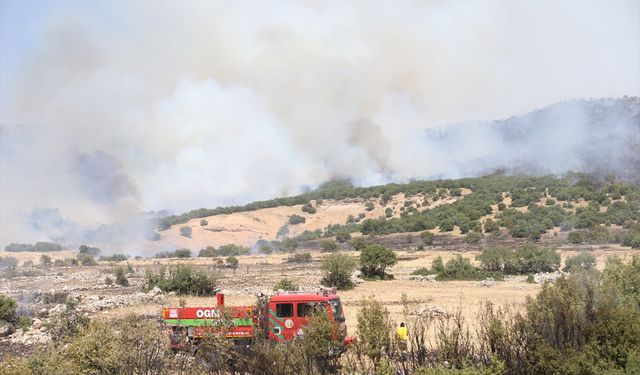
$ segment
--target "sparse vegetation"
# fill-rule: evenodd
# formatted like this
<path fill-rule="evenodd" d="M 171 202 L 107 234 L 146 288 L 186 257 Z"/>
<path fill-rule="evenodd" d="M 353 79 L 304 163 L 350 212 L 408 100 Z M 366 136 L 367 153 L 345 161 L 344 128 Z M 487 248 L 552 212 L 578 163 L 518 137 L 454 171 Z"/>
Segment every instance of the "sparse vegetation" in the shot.
<path fill-rule="evenodd" d="M 100 255 L 101 251 L 101 249 L 97 247 L 93 247 L 85 245 L 81 245 L 78 250 L 80 254 L 84 254 L 89 255 L 93 257 L 96 257 Z"/>

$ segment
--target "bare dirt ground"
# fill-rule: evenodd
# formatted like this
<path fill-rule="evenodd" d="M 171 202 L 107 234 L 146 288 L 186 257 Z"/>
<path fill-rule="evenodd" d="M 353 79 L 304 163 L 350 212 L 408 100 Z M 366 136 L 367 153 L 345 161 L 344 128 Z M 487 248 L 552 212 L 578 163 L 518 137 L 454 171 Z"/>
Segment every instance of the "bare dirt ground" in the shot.
<path fill-rule="evenodd" d="M 450 197 L 434 201 L 422 195 L 407 197 L 402 193 L 395 195 L 385 206 L 381 205 L 379 199 L 347 199 L 339 201 L 326 199 L 319 206 L 316 201 L 311 202 L 318 212 L 311 214 L 302 211 L 302 205 L 276 207 L 224 215 L 219 215 L 191 220 L 184 224 L 176 225 L 165 231 L 161 232 L 161 239 L 157 244 L 170 244 L 171 246 L 198 250 L 207 246 L 219 246 L 231 243 L 246 246 L 252 246 L 258 240 L 275 240 L 278 230 L 288 222 L 289 217 L 295 214 L 305 217 L 305 223 L 288 226 L 290 238 L 300 234 L 306 230 L 313 231 L 317 229 L 323 229 L 332 224 L 345 224 L 349 215 L 356 217 L 360 214 L 364 215 L 363 220 L 367 218 L 377 218 L 385 215 L 385 209 L 389 206 L 393 211 L 393 216 L 399 217 L 405 201 L 410 201 L 424 209 L 455 202 L 471 192 L 467 189 L 462 189 L 462 197 Z M 189 226 L 192 230 L 191 239 L 180 235 L 181 226 Z M 375 209 L 367 211 L 365 203 L 372 203 Z M 203 218 L 207 223 L 203 227 L 200 223 Z M 428 205 L 422 206 L 426 198 Z M 154 247 L 152 242 L 149 246 Z"/>

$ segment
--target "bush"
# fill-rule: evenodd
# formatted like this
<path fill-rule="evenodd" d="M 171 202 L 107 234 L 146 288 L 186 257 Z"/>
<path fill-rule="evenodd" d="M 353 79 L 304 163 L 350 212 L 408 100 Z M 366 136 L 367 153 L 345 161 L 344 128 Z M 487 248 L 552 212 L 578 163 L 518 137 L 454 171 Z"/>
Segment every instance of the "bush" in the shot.
<path fill-rule="evenodd" d="M 18 259 L 15 257 L 0 257 L 0 270 L 2 269 L 6 269 L 10 271 L 14 271 L 17 267 L 18 263 Z"/>
<path fill-rule="evenodd" d="M 336 236 L 336 240 L 341 243 L 346 243 L 346 242 L 351 240 L 351 235 L 348 231 L 344 230 L 345 231 L 340 231 Z"/>
<path fill-rule="evenodd" d="M 78 254 L 76 258 L 81 265 L 86 266 L 96 266 L 97 264 L 96 260 L 91 256 L 86 254 Z"/>
<path fill-rule="evenodd" d="M 555 249 L 539 247 L 534 245 L 526 245 L 512 251 L 503 247 L 496 247 L 483 250 L 483 252 L 475 258 L 481 262 L 481 266 L 485 271 L 496 272 L 503 272 L 507 274 L 528 274 L 542 272 L 554 272 L 559 268 L 560 262 L 560 256 Z"/>
<path fill-rule="evenodd" d="M 453 221 L 449 220 L 445 220 L 440 223 L 439 228 L 441 232 L 448 232 L 453 230 L 455 225 Z"/>
<path fill-rule="evenodd" d="M 570 232 L 567 237 L 569 242 L 573 244 L 581 244 L 585 242 L 585 239 L 582 231 L 574 231 L 574 232 Z"/>
<path fill-rule="evenodd" d="M 79 253 L 89 255 L 93 257 L 97 257 L 101 252 L 101 249 L 97 247 L 93 247 L 85 245 L 81 245 L 80 247 L 79 245 Z"/>
<path fill-rule="evenodd" d="M 297 240 L 288 238 L 286 238 L 280 242 L 278 248 L 279 246 L 280 251 L 284 253 L 294 253 L 296 250 L 299 244 Z"/>
<path fill-rule="evenodd" d="M 435 236 L 432 232 L 426 231 L 425 231 L 420 234 L 421 242 L 421 244 L 424 246 L 428 246 L 432 245 Z"/>
<path fill-rule="evenodd" d="M 52 264 L 52 259 L 50 256 L 46 255 L 41 255 L 40 260 L 40 265 L 44 267 L 50 267 Z"/>
<path fill-rule="evenodd" d="M 299 289 L 298 285 L 297 285 L 292 281 L 290 279 L 284 278 L 274 285 L 273 290 L 276 291 L 280 290 L 289 291 L 295 291 Z"/>
<path fill-rule="evenodd" d="M 124 254 L 111 254 L 113 255 L 105 256 L 101 256 L 99 260 L 101 261 L 118 262 L 126 261 L 129 257 L 128 255 Z"/>
<path fill-rule="evenodd" d="M 498 204 L 498 210 L 500 211 L 504 211 L 506 208 L 506 204 L 501 202 L 499 203 Z"/>
<path fill-rule="evenodd" d="M 371 298 L 362 301 L 362 306 L 357 316 L 357 320 L 358 324 L 357 329 L 358 344 L 363 354 L 369 358 L 374 367 L 373 374 L 382 373 L 377 370 L 381 363 L 382 357 L 393 350 L 392 345 L 392 333 L 393 325 L 390 319 L 388 310 L 379 302 Z"/>
<path fill-rule="evenodd" d="M 351 275 L 356 267 L 356 261 L 351 257 L 340 252 L 336 252 L 324 258 L 322 261 L 321 269 L 325 272 L 325 276 L 322 280 L 322 284 L 328 287 L 335 287 L 341 290 L 351 289 L 354 286 L 351 280 Z"/>
<path fill-rule="evenodd" d="M 450 259 L 446 264 L 441 272 L 438 273 L 437 280 L 480 280 L 491 277 L 497 280 L 502 280 L 503 278 L 502 274 L 494 272 L 490 272 L 482 271 L 476 268 L 471 264 L 470 260 L 459 255 L 455 258 Z"/>
<path fill-rule="evenodd" d="M 373 211 L 375 208 L 374 204 L 372 202 L 369 202 L 365 203 L 365 210 L 368 211 Z"/>
<path fill-rule="evenodd" d="M 337 243 L 334 241 L 328 240 L 324 240 L 320 243 L 321 251 L 322 252 L 334 252 L 338 251 L 339 247 Z"/>
<path fill-rule="evenodd" d="M 498 232 L 500 227 L 498 223 L 490 218 L 487 218 L 484 223 L 484 232 L 489 233 Z"/>
<path fill-rule="evenodd" d="M 125 287 L 129 286 L 129 282 L 125 274 L 125 271 L 123 267 L 118 267 L 115 272 L 114 274 L 116 278 L 116 284 Z"/>
<path fill-rule="evenodd" d="M 181 226 L 179 230 L 180 231 L 180 235 L 184 237 L 191 238 L 192 234 L 192 228 L 189 226 Z"/>
<path fill-rule="evenodd" d="M 214 294 L 216 280 L 202 271 L 199 271 L 189 266 L 183 265 L 171 266 L 168 270 L 162 266 L 157 273 L 148 269 L 145 276 L 146 280 L 144 289 L 148 291 L 157 286 L 165 292 L 169 292 L 174 291 L 179 294 L 210 295 Z"/>
<path fill-rule="evenodd" d="M 566 272 L 569 271 L 573 272 L 581 270 L 587 270 L 587 271 L 595 269 L 596 263 L 596 257 L 591 253 L 586 251 L 582 251 L 581 253 L 573 257 L 567 258 L 565 262 L 565 266 L 562 270 Z"/>
<path fill-rule="evenodd" d="M 113 281 L 110 276 L 106 276 L 104 281 L 105 285 L 109 285 L 107 286 L 113 285 L 114 282 Z"/>
<path fill-rule="evenodd" d="M 262 243 L 258 246 L 258 250 L 260 253 L 268 255 L 268 254 L 272 254 L 274 250 L 273 246 L 269 243 Z"/>
<path fill-rule="evenodd" d="M 246 255 L 250 253 L 250 249 L 247 247 L 245 247 L 233 244 L 226 244 L 228 245 L 223 245 L 218 248 L 218 256 L 226 257 L 227 256 L 237 256 Z"/>
<path fill-rule="evenodd" d="M 312 203 L 307 203 L 302 207 L 302 211 L 310 214 L 314 214 L 317 212 L 316 208 L 315 208 L 310 204 Z"/>
<path fill-rule="evenodd" d="M 395 265 L 397 262 L 397 258 L 393 250 L 387 248 L 381 245 L 371 244 L 364 248 L 361 253 L 360 256 L 361 271 L 365 277 L 370 278 L 386 279 L 390 276 L 385 273 L 386 268 Z"/>
<path fill-rule="evenodd" d="M 364 238 L 360 237 L 353 239 L 350 241 L 350 245 L 354 250 L 359 251 L 363 250 L 365 247 L 369 245 L 369 244 Z"/>
<path fill-rule="evenodd" d="M 14 324 L 18 321 L 16 315 L 17 303 L 13 299 L 5 295 L 0 294 L 0 320 L 9 323 Z"/>
<path fill-rule="evenodd" d="M 203 227 L 208 225 L 208 221 L 205 219 L 201 219 L 200 222 L 200 226 L 202 226 Z"/>
<path fill-rule="evenodd" d="M 391 218 L 393 215 L 393 210 L 389 207 L 388 206 L 385 210 L 385 215 L 387 218 Z"/>
<path fill-rule="evenodd" d="M 431 270 L 435 273 L 439 273 L 443 271 L 444 271 L 444 264 L 443 260 L 441 256 L 437 256 L 432 263 Z"/>
<path fill-rule="evenodd" d="M 191 250 L 187 249 L 176 249 L 174 252 L 174 257 L 179 258 L 190 258 L 192 257 L 192 253 Z"/>
<path fill-rule="evenodd" d="M 225 259 L 226 266 L 230 268 L 235 269 L 238 267 L 239 263 L 239 259 L 233 256 L 230 256 Z"/>
<path fill-rule="evenodd" d="M 469 232 L 465 237 L 464 241 L 468 244 L 473 244 L 473 245 L 477 244 L 481 241 L 483 237 L 482 234 L 474 232 Z"/>
<path fill-rule="evenodd" d="M 288 220 L 288 224 L 293 225 L 301 224 L 306 222 L 306 219 L 302 216 L 294 214 L 295 215 L 290 216 Z"/>
<path fill-rule="evenodd" d="M 31 252 L 35 251 L 34 246 L 30 244 L 10 243 L 9 245 L 5 246 L 5 251 L 10 252 Z"/>
<path fill-rule="evenodd" d="M 292 263 L 307 263 L 312 261 L 312 257 L 310 253 L 306 252 L 308 253 L 300 253 L 294 254 L 288 258 L 287 257 L 287 262 Z"/>

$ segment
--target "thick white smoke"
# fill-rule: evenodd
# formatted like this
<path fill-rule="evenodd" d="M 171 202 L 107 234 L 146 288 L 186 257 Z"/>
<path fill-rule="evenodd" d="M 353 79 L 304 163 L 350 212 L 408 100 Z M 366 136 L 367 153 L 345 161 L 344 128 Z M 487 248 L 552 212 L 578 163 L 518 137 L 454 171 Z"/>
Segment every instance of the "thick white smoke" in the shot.
<path fill-rule="evenodd" d="M 415 1 L 255 1 L 159 1 L 59 2 L 42 21 L 38 42 L 20 51 L 17 67 L 1 79 L 0 243 L 40 240 L 53 237 L 76 241 L 83 228 L 101 223 L 128 223 L 141 212 L 166 209 L 177 212 L 195 208 L 234 204 L 299 192 L 331 178 L 350 178 L 362 185 L 436 176 L 457 177 L 496 167 L 496 159 L 483 157 L 503 144 L 488 131 L 468 131 L 463 148 L 449 149 L 424 132 L 454 121 L 501 118 L 570 98 L 637 95 L 640 90 L 638 1 Z"/>

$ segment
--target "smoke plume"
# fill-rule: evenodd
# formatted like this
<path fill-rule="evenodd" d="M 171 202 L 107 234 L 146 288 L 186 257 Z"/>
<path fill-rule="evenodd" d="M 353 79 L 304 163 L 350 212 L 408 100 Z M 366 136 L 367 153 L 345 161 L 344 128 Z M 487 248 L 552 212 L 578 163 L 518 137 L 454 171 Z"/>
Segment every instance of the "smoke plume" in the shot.
<path fill-rule="evenodd" d="M 0 58 L 12 67 L 0 70 L 0 244 L 61 238 L 70 243 L 105 237 L 112 243 L 124 243 L 146 231 L 142 213 L 166 209 L 176 213 L 195 208 L 228 205 L 296 193 L 332 178 L 350 178 L 359 186 L 418 178 L 471 176 L 500 167 L 524 167 L 536 173 L 589 170 L 598 154 L 584 155 L 583 145 L 596 142 L 603 157 L 614 155 L 601 166 L 624 171 L 637 131 L 637 99 L 626 102 L 631 108 L 620 121 L 599 127 L 597 137 L 590 135 L 589 124 L 594 123 L 590 104 L 559 106 L 540 120 L 532 114 L 518 127 L 512 122 L 486 123 L 575 98 L 637 96 L 640 90 L 640 26 L 638 1 L 486 1 L 408 0 L 392 2 L 377 1 L 206 1 L 160 1 L 58 2 L 46 5 L 48 11 L 28 33 L 35 40 L 15 51 L 4 45 Z M 11 12 L 14 8 L 38 6 L 30 2 L 5 0 L 2 9 L 4 31 L 17 38 L 24 34 L 12 17 L 29 11 Z"/>

